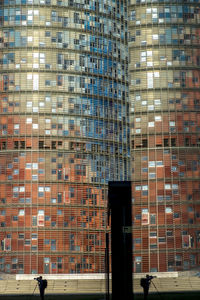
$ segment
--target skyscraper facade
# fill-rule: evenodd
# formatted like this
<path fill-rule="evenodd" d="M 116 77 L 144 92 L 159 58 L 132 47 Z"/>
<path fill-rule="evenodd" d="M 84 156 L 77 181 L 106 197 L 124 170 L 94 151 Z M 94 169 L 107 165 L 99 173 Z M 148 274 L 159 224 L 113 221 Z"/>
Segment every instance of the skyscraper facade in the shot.
<path fill-rule="evenodd" d="M 130 94 L 131 116 L 131 150 L 132 160 L 131 165 L 132 169 L 134 212 L 133 236 L 134 240 L 134 272 L 165 271 L 175 271 L 192 269 L 200 265 L 200 192 L 200 87 L 200 0 L 183 1 L 155 0 L 130 0 L 129 12 L 130 21 L 129 26 L 130 38 Z"/>
<path fill-rule="evenodd" d="M 129 167 L 128 88 L 127 66 L 128 62 L 127 39 L 127 6 L 125 0 L 0 0 L 0 7 L 0 180 L 0 238 L 1 242 L 0 255 L 0 271 L 8 273 L 69 273 L 104 272 L 104 259 L 107 199 L 106 194 L 108 180 L 128 180 Z"/>

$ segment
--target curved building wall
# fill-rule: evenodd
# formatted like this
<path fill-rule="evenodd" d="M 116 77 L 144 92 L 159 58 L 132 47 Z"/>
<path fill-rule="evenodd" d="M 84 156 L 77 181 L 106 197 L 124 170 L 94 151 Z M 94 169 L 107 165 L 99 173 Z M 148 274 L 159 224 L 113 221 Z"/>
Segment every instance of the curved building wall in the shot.
<path fill-rule="evenodd" d="M 200 1 L 149 1 L 131 0 L 129 10 L 130 24 L 130 83 L 132 172 L 134 207 L 134 270 L 138 272 L 161 271 L 174 271 L 192 269 L 200 264 L 200 254 L 199 250 L 200 242 L 200 195 L 199 190 L 200 162 Z"/>
<path fill-rule="evenodd" d="M 0 221 L 1 231 L 0 268 L 2 272 L 19 273 L 67 273 L 104 272 L 104 259 L 107 199 L 106 194 L 108 180 L 128 180 L 129 164 L 128 100 L 127 63 L 127 12 L 126 1 L 58 0 L 1 0 L 0 7 L 0 128 Z"/>

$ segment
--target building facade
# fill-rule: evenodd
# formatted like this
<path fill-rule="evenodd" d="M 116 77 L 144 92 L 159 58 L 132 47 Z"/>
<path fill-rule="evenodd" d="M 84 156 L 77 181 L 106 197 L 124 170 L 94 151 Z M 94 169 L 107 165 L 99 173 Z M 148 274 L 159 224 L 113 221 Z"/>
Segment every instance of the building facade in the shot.
<path fill-rule="evenodd" d="M 175 271 L 192 269 L 200 265 L 200 191 L 200 62 L 200 0 L 183 1 L 155 0 L 130 0 L 129 12 L 130 66 L 129 71 L 130 77 L 131 133 L 132 178 L 133 182 L 134 220 L 133 230 L 134 246 L 134 272 L 165 271 Z"/>
<path fill-rule="evenodd" d="M 1 242 L 0 255 L 0 271 L 8 273 L 65 273 L 104 272 L 104 260 L 107 196 L 107 184 L 109 180 L 129 180 L 129 174 L 128 83 L 127 68 L 128 62 L 127 39 L 127 6 L 125 0 L 14 0 L 0 0 L 0 7 L 0 180 L 0 238 Z"/>

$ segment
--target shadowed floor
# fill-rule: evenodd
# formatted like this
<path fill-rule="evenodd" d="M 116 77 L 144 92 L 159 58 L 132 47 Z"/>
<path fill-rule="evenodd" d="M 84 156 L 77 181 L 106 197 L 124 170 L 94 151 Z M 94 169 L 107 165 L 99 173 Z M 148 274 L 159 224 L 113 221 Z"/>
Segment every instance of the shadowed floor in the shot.
<path fill-rule="evenodd" d="M 184 293 L 180 292 L 182 293 L 163 293 L 149 294 L 148 300 L 189 300 L 187 299 L 194 300 L 199 299 L 200 296 L 200 292 L 192 292 L 188 293 L 188 292 Z M 105 295 L 97 294 L 99 295 L 47 295 L 45 296 L 45 300 L 95 300 L 104 300 L 106 299 Z M 17 295 L 16 296 L 12 295 L 8 296 L 4 295 L 0 295 L 0 300 L 2 299 L 9 300 L 38 300 L 40 299 L 39 295 L 21 295 L 23 296 Z M 141 294 L 135 294 L 133 300 L 143 300 L 143 295 Z M 110 295 L 110 300 L 112 300 L 111 297 Z"/>

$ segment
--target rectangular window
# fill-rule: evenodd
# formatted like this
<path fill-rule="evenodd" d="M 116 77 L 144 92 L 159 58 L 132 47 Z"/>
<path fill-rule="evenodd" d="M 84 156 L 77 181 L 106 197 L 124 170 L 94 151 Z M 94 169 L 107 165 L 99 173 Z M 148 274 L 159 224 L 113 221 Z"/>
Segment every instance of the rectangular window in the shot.
<path fill-rule="evenodd" d="M 156 215 L 155 214 L 151 214 L 150 217 L 150 224 L 156 224 Z"/>
<path fill-rule="evenodd" d="M 32 226 L 37 226 L 37 216 L 32 216 Z"/>
<path fill-rule="evenodd" d="M 150 238 L 156 238 L 157 236 L 157 232 L 150 232 Z"/>
<path fill-rule="evenodd" d="M 18 215 L 20 216 L 24 216 L 25 212 L 25 210 L 24 209 L 20 209 Z"/>
<path fill-rule="evenodd" d="M 166 213 L 172 213 L 172 208 L 170 207 L 166 207 L 165 210 Z"/>
<path fill-rule="evenodd" d="M 57 240 L 53 239 L 51 241 L 51 250 L 55 251 L 56 249 L 56 241 Z"/>

